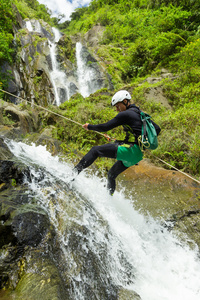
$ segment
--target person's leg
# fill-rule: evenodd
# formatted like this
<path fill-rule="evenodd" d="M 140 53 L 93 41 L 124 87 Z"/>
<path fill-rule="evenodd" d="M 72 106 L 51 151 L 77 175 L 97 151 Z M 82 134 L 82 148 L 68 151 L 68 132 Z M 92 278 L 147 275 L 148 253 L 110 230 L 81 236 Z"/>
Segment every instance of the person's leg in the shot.
<path fill-rule="evenodd" d="M 99 157 L 105 157 L 112 158 L 116 158 L 117 152 L 117 147 L 119 147 L 115 144 L 104 144 L 106 145 L 96 146 L 92 147 L 90 151 L 86 154 L 74 168 L 75 172 L 79 173 L 78 174 L 84 169 L 88 167 Z"/>
<path fill-rule="evenodd" d="M 116 183 L 115 180 L 117 176 L 128 168 L 129 167 L 125 167 L 123 163 L 121 163 L 123 162 L 118 160 L 112 167 L 108 172 L 108 176 L 107 189 L 108 189 L 110 194 L 113 195 L 114 192 L 116 187 Z"/>

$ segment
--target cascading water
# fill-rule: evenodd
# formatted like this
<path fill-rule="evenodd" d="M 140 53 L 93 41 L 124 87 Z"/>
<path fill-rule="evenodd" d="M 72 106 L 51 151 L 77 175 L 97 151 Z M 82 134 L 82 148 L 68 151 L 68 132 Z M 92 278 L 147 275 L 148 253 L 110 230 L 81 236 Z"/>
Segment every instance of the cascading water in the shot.
<path fill-rule="evenodd" d="M 55 98 L 55 103 L 58 107 L 62 103 L 68 100 L 74 93 L 78 91 L 84 97 L 88 97 L 92 93 L 104 86 L 104 81 L 103 76 L 98 68 L 94 66 L 94 59 L 90 56 L 93 61 L 88 62 L 87 59 L 84 59 L 84 54 L 88 54 L 86 48 L 84 53 L 84 48 L 80 42 L 76 44 L 77 78 L 72 76 L 68 78 L 64 70 L 61 70 L 60 65 L 57 59 L 57 44 L 62 35 L 56 28 L 52 28 L 53 37 L 43 28 L 38 20 L 30 20 L 25 23 L 26 28 L 31 32 L 38 33 L 48 38 L 48 42 L 50 54 L 50 62 L 51 60 L 50 69 L 50 79 L 54 90 Z"/>
<path fill-rule="evenodd" d="M 88 81 L 92 75 L 89 69 L 87 73 L 86 71 L 86 67 L 81 55 L 82 45 L 79 41 L 77 44 L 76 42 L 76 51 L 77 69 L 78 81 L 79 85 L 80 93 L 85 97 L 89 96 L 90 92 L 89 91 Z"/>
<path fill-rule="evenodd" d="M 42 146 L 29 146 L 21 142 L 7 141 L 8 146 L 15 156 L 30 167 L 32 175 L 32 181 L 28 182 L 30 190 L 34 191 L 39 203 L 46 211 L 52 223 L 56 230 L 62 251 L 63 267 L 69 270 L 71 275 L 71 299 L 81 300 L 96 299 L 114 299 L 111 286 L 121 286 L 131 291 L 135 291 L 140 295 L 142 300 L 200 300 L 200 263 L 197 251 L 189 249 L 189 247 L 183 244 L 171 233 L 150 217 L 145 217 L 134 209 L 131 201 L 125 198 L 123 193 L 116 192 L 112 198 L 105 189 L 105 179 L 101 179 L 95 176 L 89 176 L 86 171 L 82 172 L 70 186 L 66 184 L 72 171 L 72 165 L 60 161 L 58 157 L 54 157 Z M 95 297 L 90 297 L 87 293 L 90 287 L 96 288 Z M 101 296 L 100 281 L 103 287 L 107 287 L 107 296 Z M 95 265 L 99 272 L 95 275 L 96 270 L 92 270 L 91 261 L 94 261 Z M 75 258 L 79 254 L 80 268 Z M 73 238 L 76 235 L 78 239 L 78 247 Z M 42 180 L 37 180 L 41 175 L 42 168 Z M 88 263 L 88 257 L 93 258 Z M 53 203 L 50 201 L 53 194 Z"/>
<path fill-rule="evenodd" d="M 60 32 L 56 28 L 52 28 L 52 30 L 54 37 L 52 41 L 49 37 L 48 39 L 48 43 L 50 51 L 51 66 L 50 75 L 51 82 L 53 86 L 55 97 L 55 103 L 58 107 L 61 103 L 62 98 L 62 102 L 67 101 L 69 98 L 69 91 L 68 87 L 69 83 L 67 77 L 64 72 L 60 69 L 59 64 L 56 57 L 57 53 L 57 43 L 61 37 L 62 36 Z M 35 20 L 31 22 L 30 20 L 26 22 L 26 28 L 31 32 L 36 32 L 42 34 L 43 34 L 43 29 L 39 21 Z"/>
<path fill-rule="evenodd" d="M 68 101 L 69 97 L 69 91 L 68 87 L 69 83 L 66 74 L 61 70 L 60 69 L 59 64 L 56 57 L 56 44 L 59 40 L 61 38 L 61 34 L 60 33 L 56 28 L 52 28 L 52 30 L 54 34 L 54 39 L 52 43 L 49 39 L 48 41 L 50 48 L 50 53 L 52 65 L 52 69 L 50 73 L 51 77 L 51 80 L 54 88 L 55 94 L 55 103 L 58 107 L 61 103 L 60 99 L 62 99 L 62 102 Z"/>
<path fill-rule="evenodd" d="M 96 69 L 92 66 L 92 62 L 88 62 L 86 58 L 84 58 L 84 48 L 80 42 L 76 42 L 76 54 L 77 68 L 77 72 L 79 87 L 80 93 L 84 96 L 82 97 L 87 97 L 92 93 L 101 88 L 102 88 L 102 82 L 98 80 L 99 75 Z"/>

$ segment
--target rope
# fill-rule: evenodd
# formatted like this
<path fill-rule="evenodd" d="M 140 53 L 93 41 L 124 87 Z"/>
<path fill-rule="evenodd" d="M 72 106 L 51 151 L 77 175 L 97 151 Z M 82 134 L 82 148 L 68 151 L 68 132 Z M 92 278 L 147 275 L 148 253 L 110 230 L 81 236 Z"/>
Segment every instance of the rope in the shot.
<path fill-rule="evenodd" d="M 188 177 L 194 181 L 200 184 L 200 181 L 194 178 L 188 174 L 180 170 L 173 166 L 161 159 L 157 157 L 151 153 L 151 155 L 163 163 L 169 166 L 179 172 Z"/>
<path fill-rule="evenodd" d="M 0 87 L 0 91 L 1 91 L 7 94 L 17 98 L 23 101 L 30 103 L 30 104 L 42 109 L 50 113 L 52 113 L 67 120 L 76 124 L 82 127 L 82 124 L 76 121 L 72 120 L 71 119 L 66 117 L 62 115 L 45 108 L 41 106 L 24 99 L 18 96 L 12 94 L 8 92 L 3 90 Z M 157 157 L 151 153 L 152 156 L 159 160 L 163 163 L 169 166 L 179 172 L 188 177 L 194 181 L 200 184 L 200 181 L 194 178 L 188 174 L 180 170 L 173 166 L 161 159 Z M 106 134 L 104 134 L 100 132 L 94 131 L 95 132 L 100 135 L 101 135 L 107 139 L 108 141 L 115 140 L 115 138 L 113 138 Z"/>
<path fill-rule="evenodd" d="M 48 112 L 63 118 L 82 127 L 82 124 L 76 121 L 72 120 L 71 119 L 64 116 L 58 113 L 52 111 L 48 109 L 36 104 L 31 102 L 31 101 L 26 100 L 18 96 L 12 94 L 0 88 L 0 92 L 1 91 L 5 93 L 21 100 L 29 103 Z M 95 132 L 100 135 L 106 138 L 108 141 L 115 140 L 115 139 L 110 137 L 109 135 L 101 133 L 102 132 L 94 131 Z"/>

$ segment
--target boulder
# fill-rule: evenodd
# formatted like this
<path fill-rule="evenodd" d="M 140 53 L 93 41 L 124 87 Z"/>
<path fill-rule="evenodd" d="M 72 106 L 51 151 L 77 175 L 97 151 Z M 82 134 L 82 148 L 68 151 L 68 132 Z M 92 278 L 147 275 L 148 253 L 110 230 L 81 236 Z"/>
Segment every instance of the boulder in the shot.
<path fill-rule="evenodd" d="M 136 292 L 124 289 L 125 288 L 123 288 L 119 290 L 118 296 L 118 300 L 142 300 L 141 298 Z"/>
<path fill-rule="evenodd" d="M 3 139 L 3 138 L 0 137 L 0 161 L 7 160 L 11 159 L 13 156 L 12 152 L 10 151 L 8 147 L 5 143 Z M 0 181 L 1 179 L 1 174 L 0 176 Z M 1 132 L 1 128 L 0 130 Z"/>
<path fill-rule="evenodd" d="M 39 126 L 38 114 L 34 109 L 30 109 L 30 111 L 23 109 L 23 110 L 18 106 L 5 101 L 0 102 L 0 116 L 1 114 L 0 120 L 1 124 L 0 125 L 0 134 L 7 137 L 12 138 L 16 135 L 19 137 L 20 135 L 24 135 L 26 134 L 37 130 Z M 6 127 L 7 124 L 7 129 Z"/>

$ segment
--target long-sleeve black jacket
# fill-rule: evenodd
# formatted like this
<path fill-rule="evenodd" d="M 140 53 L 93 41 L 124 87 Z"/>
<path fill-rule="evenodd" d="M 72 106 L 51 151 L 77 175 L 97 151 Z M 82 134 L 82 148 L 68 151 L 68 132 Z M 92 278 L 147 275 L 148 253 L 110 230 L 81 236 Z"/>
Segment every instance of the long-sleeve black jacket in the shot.
<path fill-rule="evenodd" d="M 88 127 L 89 130 L 93 130 L 101 132 L 105 132 L 110 130 L 121 125 L 123 126 L 125 131 L 126 131 L 126 136 L 124 142 L 129 142 L 129 137 L 134 134 L 135 139 L 135 143 L 138 143 L 138 138 L 141 134 L 142 126 L 142 122 L 140 116 L 140 111 L 138 107 L 133 104 L 132 104 L 128 106 L 126 110 L 118 113 L 114 118 L 107 122 L 102 124 L 95 125 L 89 124 Z M 157 135 L 159 134 L 161 130 L 159 126 L 155 123 L 152 121 L 157 133 Z"/>

